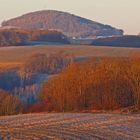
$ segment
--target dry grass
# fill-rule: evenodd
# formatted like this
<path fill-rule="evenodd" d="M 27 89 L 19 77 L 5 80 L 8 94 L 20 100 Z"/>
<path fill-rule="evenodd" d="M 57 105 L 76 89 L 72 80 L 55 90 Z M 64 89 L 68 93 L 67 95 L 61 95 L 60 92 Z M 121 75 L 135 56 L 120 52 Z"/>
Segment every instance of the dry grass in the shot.
<path fill-rule="evenodd" d="M 60 52 L 64 52 L 72 54 L 75 56 L 82 57 L 88 57 L 92 56 L 99 57 L 128 57 L 136 55 L 140 56 L 140 49 L 138 48 L 113 47 L 91 46 L 87 46 L 69 45 L 64 45 L 58 46 L 60 45 L 54 46 L 55 45 L 52 45 L 48 46 L 27 46 L 9 47 L 4 47 L 0 48 L 0 64 L 1 66 L 18 65 L 23 63 L 32 55 L 36 53 L 45 53 Z"/>
<path fill-rule="evenodd" d="M 23 64 L 19 62 L 0 62 L 0 68 L 4 69 L 8 69 L 16 67 L 18 67 Z"/>
<path fill-rule="evenodd" d="M 113 114 L 97 113 L 93 114 L 89 113 L 65 113 L 67 114 L 59 113 L 55 113 L 49 114 L 41 113 L 43 114 L 38 114 L 20 115 L 8 117 L 0 117 L 0 139 L 12 139 L 16 140 L 23 139 L 33 139 L 37 140 L 44 139 L 52 139 L 59 140 L 57 139 L 78 140 L 87 140 L 91 139 L 98 140 L 138 140 L 140 137 L 140 114 L 130 115 Z"/>

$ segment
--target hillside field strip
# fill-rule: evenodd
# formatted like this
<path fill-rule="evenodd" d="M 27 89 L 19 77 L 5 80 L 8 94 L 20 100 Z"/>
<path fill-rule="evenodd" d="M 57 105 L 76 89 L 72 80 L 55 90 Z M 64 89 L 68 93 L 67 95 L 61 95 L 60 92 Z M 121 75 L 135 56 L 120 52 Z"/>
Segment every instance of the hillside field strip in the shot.
<path fill-rule="evenodd" d="M 112 47 L 94 46 L 76 45 L 49 45 L 47 46 L 29 46 L 3 47 L 0 48 L 0 68 L 3 67 L 13 67 L 21 65 L 31 56 L 34 54 L 41 53 L 49 54 L 50 53 L 58 53 L 60 52 L 67 53 L 76 57 L 127 57 L 136 56 L 140 56 L 140 50 L 139 48 L 135 48 L 117 47 Z"/>

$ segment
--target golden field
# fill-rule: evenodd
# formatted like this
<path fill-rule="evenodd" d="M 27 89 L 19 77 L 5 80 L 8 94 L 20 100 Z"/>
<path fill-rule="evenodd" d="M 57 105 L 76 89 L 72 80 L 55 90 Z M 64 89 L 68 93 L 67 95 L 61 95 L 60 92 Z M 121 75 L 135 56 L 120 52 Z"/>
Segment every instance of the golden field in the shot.
<path fill-rule="evenodd" d="M 139 48 L 135 48 L 117 47 L 109 47 L 97 46 L 73 45 L 50 45 L 46 46 L 29 46 L 3 47 L 0 48 L 0 67 L 7 67 L 18 66 L 25 62 L 28 58 L 34 54 L 39 53 L 47 53 L 45 54 L 52 53 L 56 53 L 63 52 L 74 55 L 74 56 L 79 57 L 118 57 L 125 57 L 136 56 L 140 56 L 140 50 Z"/>

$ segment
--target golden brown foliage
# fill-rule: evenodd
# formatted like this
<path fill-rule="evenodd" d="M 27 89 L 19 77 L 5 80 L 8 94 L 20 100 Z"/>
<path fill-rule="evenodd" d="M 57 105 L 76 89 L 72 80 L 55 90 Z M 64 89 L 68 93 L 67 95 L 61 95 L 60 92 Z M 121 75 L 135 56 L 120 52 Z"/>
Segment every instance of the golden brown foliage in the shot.
<path fill-rule="evenodd" d="M 43 89 L 40 96 L 42 100 L 46 102 L 46 110 L 53 111 L 62 111 L 91 110 L 95 109 L 95 110 L 99 109 L 106 110 L 112 110 L 130 106 L 135 106 L 135 108 L 140 109 L 140 59 L 136 58 L 130 59 L 122 58 L 118 59 L 112 58 L 107 58 L 105 59 L 92 59 L 88 61 L 73 64 L 68 67 L 59 75 L 52 78 L 44 84 Z"/>
<path fill-rule="evenodd" d="M 0 115 L 11 115 L 15 114 L 19 111 L 20 107 L 19 109 L 20 103 L 20 102 L 18 98 L 18 97 L 13 96 L 8 93 L 5 91 L 0 89 Z"/>

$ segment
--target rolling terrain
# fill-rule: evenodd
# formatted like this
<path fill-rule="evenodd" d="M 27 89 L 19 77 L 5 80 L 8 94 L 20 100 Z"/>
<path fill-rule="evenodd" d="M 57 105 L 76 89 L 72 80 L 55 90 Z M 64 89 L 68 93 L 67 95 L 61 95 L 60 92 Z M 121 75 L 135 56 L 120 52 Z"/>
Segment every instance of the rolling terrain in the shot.
<path fill-rule="evenodd" d="M 70 140 L 104 140 L 139 140 L 140 136 L 140 115 L 138 114 L 128 115 L 122 114 L 118 114 L 94 113 L 96 114 L 88 113 L 54 113 L 48 114 L 42 113 L 40 114 L 36 114 L 20 115 L 14 116 L 0 117 L 0 140 L 7 139 L 12 139 L 16 140 L 23 139 L 33 139 L 38 140 L 42 139 L 47 140 L 45 139 L 51 140 L 55 139 L 60 140 L 65 140 L 63 139 Z"/>
<path fill-rule="evenodd" d="M 84 18 L 68 13 L 59 11 L 51 10 L 42 10 L 44 11 L 39 11 L 26 14 L 16 18 L 8 20 L 9 21 L 4 21 L 2 24 L 3 27 L 16 27 L 30 29 L 51 29 L 60 31 L 66 35 L 68 36 L 75 37 L 79 37 L 86 38 L 84 37 L 103 36 L 122 35 L 123 35 L 123 30 L 118 29 L 113 27 L 109 25 L 105 25 L 88 19 Z"/>
<path fill-rule="evenodd" d="M 43 10 L 28 13 L 9 19 L 4 20 L 0 26 L 0 140 L 140 140 L 140 34 L 136 35 L 127 35 L 121 27 L 121 21 L 117 26 L 118 18 L 111 16 L 111 20 L 116 20 L 113 25 L 102 23 L 66 12 L 54 10 Z M 106 5 L 103 4 L 99 5 L 95 3 L 94 14 L 100 13 L 100 20 L 107 20 L 103 12 Z M 107 14 L 111 13 L 113 5 L 109 3 Z M 89 18 L 91 12 L 89 8 L 86 12 Z M 129 27 L 132 32 L 131 26 L 127 26 L 127 28 L 123 24 L 125 31 Z M 91 19 L 97 19 L 97 15 Z M 26 4 L 25 8 L 30 8 Z M 96 7 L 101 11 L 96 11 Z M 116 7 L 121 5 L 114 4 Z M 133 27 L 133 30 L 139 30 Z M 133 18 L 130 22 L 134 22 Z M 126 15 L 124 19 L 127 20 Z M 125 12 L 121 14 L 127 14 Z"/>
<path fill-rule="evenodd" d="M 41 113 L 21 115 L 19 111 L 18 114 L 20 115 L 8 116 L 0 116 L 0 140 L 8 139 L 13 140 L 30 139 L 41 140 L 39 139 L 50 140 L 84 140 L 131 140 L 139 140 L 140 136 L 140 114 L 132 114 L 102 113 Z M 37 55 L 37 60 L 35 56 L 35 59 L 31 62 L 37 62 L 40 58 L 44 58 L 44 54 L 58 54 L 57 57 L 61 54 L 68 54 L 77 58 L 83 59 L 89 57 L 106 57 L 113 58 L 111 57 L 119 58 L 123 58 L 136 56 L 140 56 L 140 48 L 110 47 L 97 46 L 75 45 L 50 45 L 48 46 L 36 46 L 4 47 L 0 48 L 0 70 L 20 67 L 26 64 L 27 61 L 35 55 Z M 23 85 L 23 89 L 20 84 L 20 88 L 16 88 L 16 91 L 22 93 L 20 98 L 23 100 L 31 99 L 35 96 L 29 96 L 32 95 L 38 95 L 38 89 L 40 89 L 40 83 L 44 80 L 40 78 L 36 80 L 26 76 L 26 81 L 28 84 Z M 15 81 L 11 82 L 16 76 L 17 75 L 12 75 L 14 78 L 11 77 L 11 72 L 7 74 L 6 82 L 11 85 L 11 83 L 16 84 Z M 27 68 L 31 65 L 33 63 L 28 63 Z M 112 87 L 116 89 L 116 83 Z M 3 84 L 4 82 L 1 77 L 1 83 Z M 43 54 L 43 56 L 38 55 L 36 54 Z M 42 60 L 48 60 L 47 58 Z M 18 85 L 21 82 L 17 82 Z M 27 106 L 26 110 L 29 110 Z M 83 70 L 85 71 L 86 66 Z M 37 64 L 41 63 L 39 61 Z M 40 112 L 40 110 L 37 111 Z"/>
<path fill-rule="evenodd" d="M 140 54 L 140 49 L 138 48 L 117 47 L 114 47 L 90 46 L 70 45 L 50 45 L 48 46 L 30 46 L 10 47 L 0 48 L 0 67 L 14 67 L 22 65 L 29 57 L 37 53 L 44 53 L 48 54 L 49 53 L 53 53 L 62 52 L 74 55 L 76 57 L 122 57 L 139 56 Z"/>

